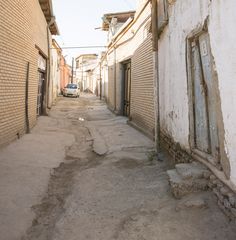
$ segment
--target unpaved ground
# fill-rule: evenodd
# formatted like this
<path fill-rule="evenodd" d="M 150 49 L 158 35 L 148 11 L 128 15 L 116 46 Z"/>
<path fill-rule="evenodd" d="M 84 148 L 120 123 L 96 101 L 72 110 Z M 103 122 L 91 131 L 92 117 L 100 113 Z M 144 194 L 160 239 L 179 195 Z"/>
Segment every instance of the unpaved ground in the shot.
<path fill-rule="evenodd" d="M 218 208 L 213 194 L 207 192 L 199 195 L 205 201 L 205 205 L 200 207 L 192 206 L 188 207 L 183 204 L 183 200 L 175 200 L 170 193 L 166 170 L 173 167 L 167 156 L 163 162 L 158 162 L 152 156 L 153 144 L 150 140 L 126 124 L 126 119 L 122 117 L 116 117 L 107 110 L 105 105 L 94 97 L 87 94 L 78 99 L 65 98 L 60 100 L 50 113 L 50 116 L 41 118 L 33 133 L 12 144 L 7 148 L 0 151 L 1 166 L 0 171 L 0 210 L 1 216 L 0 239 L 7 240 L 19 239 L 38 240 L 116 240 L 185 240 L 236 239 L 236 225 L 228 220 Z M 189 196 L 197 200 L 196 196 Z"/>

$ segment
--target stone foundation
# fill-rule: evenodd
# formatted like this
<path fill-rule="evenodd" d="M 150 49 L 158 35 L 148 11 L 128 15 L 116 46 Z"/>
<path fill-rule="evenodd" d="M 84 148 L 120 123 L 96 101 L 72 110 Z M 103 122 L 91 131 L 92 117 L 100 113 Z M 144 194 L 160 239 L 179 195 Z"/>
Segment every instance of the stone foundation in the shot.
<path fill-rule="evenodd" d="M 236 220 L 236 193 L 235 193 L 230 189 L 226 186 L 218 179 L 212 174 L 209 179 L 208 187 L 212 190 L 217 197 L 218 201 L 218 204 L 225 214 L 232 220 Z"/>
<path fill-rule="evenodd" d="M 213 191 L 217 198 L 219 207 L 220 207 L 225 214 L 232 220 L 236 221 L 236 193 L 234 192 L 221 181 L 212 173 L 210 174 L 205 174 L 204 177 L 208 182 L 208 185 L 209 189 Z M 181 148 L 180 144 L 177 143 L 173 141 L 170 137 L 166 136 L 163 134 L 161 134 L 161 146 L 168 151 L 168 152 L 173 158 L 176 164 L 183 163 L 190 163 L 194 161 L 195 161 L 192 156 L 183 149 Z"/>
<path fill-rule="evenodd" d="M 192 157 L 185 151 L 181 147 L 179 143 L 174 142 L 171 138 L 167 136 L 162 133 L 161 134 L 161 147 L 162 147 L 168 151 L 168 152 L 173 158 L 176 163 L 189 163 L 193 161 Z"/>

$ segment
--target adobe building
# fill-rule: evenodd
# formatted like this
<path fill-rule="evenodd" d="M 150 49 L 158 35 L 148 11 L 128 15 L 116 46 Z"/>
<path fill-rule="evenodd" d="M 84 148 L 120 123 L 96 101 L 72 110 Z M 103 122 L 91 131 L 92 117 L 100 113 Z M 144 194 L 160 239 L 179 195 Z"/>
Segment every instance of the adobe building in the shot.
<path fill-rule="evenodd" d="M 97 81 L 96 76 L 94 76 L 94 70 L 98 64 L 99 61 L 98 56 L 97 54 L 82 54 L 75 59 L 76 63 L 76 80 L 77 78 L 81 89 L 81 91 L 88 91 L 94 93 L 95 93 L 96 89 Z"/>
<path fill-rule="evenodd" d="M 160 132 L 160 138 L 162 145 L 173 155 L 176 162 L 186 162 L 195 160 L 202 163 L 211 170 L 212 176 L 210 186 L 218 198 L 220 207 L 229 215 L 236 217 L 236 129 L 235 121 L 236 117 L 235 105 L 236 101 L 236 86 L 235 82 L 236 64 L 236 52 L 235 43 L 236 39 L 235 18 L 234 10 L 236 6 L 235 0 L 221 1 L 200 0 L 196 1 L 163 0 L 159 1 L 153 0 L 153 11 L 156 5 L 157 18 L 153 18 L 153 23 L 158 22 L 157 30 L 153 34 L 153 40 L 158 36 L 158 91 L 157 96 L 159 104 Z"/>

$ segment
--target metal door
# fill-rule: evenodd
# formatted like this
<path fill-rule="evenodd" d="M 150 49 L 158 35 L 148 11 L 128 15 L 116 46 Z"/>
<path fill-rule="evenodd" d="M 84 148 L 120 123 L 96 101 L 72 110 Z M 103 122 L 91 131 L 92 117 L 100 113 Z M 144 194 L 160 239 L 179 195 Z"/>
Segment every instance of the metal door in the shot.
<path fill-rule="evenodd" d="M 218 131 L 216 117 L 216 93 L 214 83 L 214 73 L 213 64 L 210 46 L 209 36 L 207 32 L 205 32 L 200 35 L 192 40 L 191 45 L 191 64 L 192 72 L 193 94 L 194 133 L 194 139 L 195 147 L 199 150 L 206 153 L 212 155 L 217 161 L 219 157 L 219 146 Z"/>
<path fill-rule="evenodd" d="M 129 62 L 130 63 L 124 64 L 124 116 L 129 116 L 130 114 L 130 105 L 131 89 L 131 63 Z"/>
<path fill-rule="evenodd" d="M 43 108 L 44 92 L 45 77 L 45 73 L 39 71 L 38 73 L 39 73 L 38 89 L 37 100 L 37 114 L 38 116 L 43 114 Z"/>

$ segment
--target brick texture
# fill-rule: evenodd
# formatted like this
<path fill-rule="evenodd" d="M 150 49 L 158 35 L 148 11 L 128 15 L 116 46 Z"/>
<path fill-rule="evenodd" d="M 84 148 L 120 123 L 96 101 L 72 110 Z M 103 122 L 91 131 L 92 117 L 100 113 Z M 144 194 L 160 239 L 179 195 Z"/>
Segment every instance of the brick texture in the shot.
<path fill-rule="evenodd" d="M 37 50 L 36 45 L 40 48 L 43 54 L 47 55 L 48 51 L 47 42 L 47 24 L 40 6 L 38 0 L 0 0 L 0 146 L 4 145 L 15 139 L 25 132 L 25 93 L 27 66 L 27 63 L 30 62 L 29 84 L 29 111 L 30 129 L 36 124 L 36 111 L 38 84 L 38 66 L 37 68 L 39 51 Z"/>

